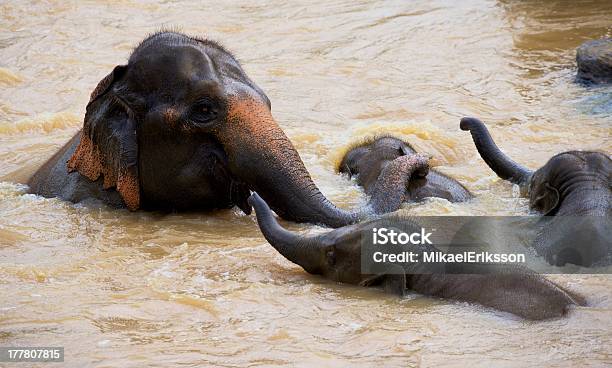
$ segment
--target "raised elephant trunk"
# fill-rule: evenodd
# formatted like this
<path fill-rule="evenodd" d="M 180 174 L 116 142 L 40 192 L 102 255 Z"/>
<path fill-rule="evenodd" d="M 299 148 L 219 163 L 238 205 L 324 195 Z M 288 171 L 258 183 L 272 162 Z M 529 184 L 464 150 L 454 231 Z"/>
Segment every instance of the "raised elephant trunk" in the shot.
<path fill-rule="evenodd" d="M 317 237 L 303 237 L 295 234 L 285 229 L 279 225 L 270 208 L 267 204 L 256 192 L 249 197 L 248 202 L 256 210 L 258 224 L 266 240 L 282 255 L 290 261 L 301 266 L 309 273 L 317 274 L 321 265 L 321 247 L 316 240 Z"/>
<path fill-rule="evenodd" d="M 527 186 L 533 173 L 534 172 L 518 164 L 504 154 L 496 145 L 486 127 L 481 121 L 475 118 L 465 117 L 460 120 L 460 128 L 465 131 L 469 130 L 479 153 L 488 166 L 501 178 L 522 186 Z"/>

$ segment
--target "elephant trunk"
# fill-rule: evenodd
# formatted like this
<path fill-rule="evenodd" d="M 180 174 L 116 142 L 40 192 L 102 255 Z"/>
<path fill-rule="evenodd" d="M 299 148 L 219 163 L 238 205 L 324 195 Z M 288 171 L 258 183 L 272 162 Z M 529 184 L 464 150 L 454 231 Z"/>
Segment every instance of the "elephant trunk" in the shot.
<path fill-rule="evenodd" d="M 276 220 L 267 204 L 256 192 L 249 197 L 248 202 L 255 210 L 258 224 L 266 240 L 280 253 L 288 260 L 300 266 L 309 273 L 314 274 L 320 273 L 321 261 L 321 249 L 317 244 L 316 237 L 303 237 L 295 234 L 283 228 Z"/>
<path fill-rule="evenodd" d="M 469 130 L 471 134 L 477 149 L 480 155 L 490 168 L 500 177 L 513 183 L 523 186 L 527 185 L 533 173 L 532 171 L 518 164 L 505 155 L 497 146 L 493 140 L 486 126 L 479 120 L 475 118 L 463 117 L 460 122 L 460 128 L 465 131 Z"/>
<path fill-rule="evenodd" d="M 227 124 L 218 128 L 216 135 L 223 145 L 228 155 L 230 170 L 253 190 L 257 191 L 281 217 L 292 221 L 318 223 L 333 227 L 341 227 L 358 221 L 361 214 L 344 211 L 333 205 L 320 191 L 314 183 L 295 148 L 272 117 L 270 110 L 266 104 L 251 97 L 232 97 L 228 103 L 228 113 Z"/>

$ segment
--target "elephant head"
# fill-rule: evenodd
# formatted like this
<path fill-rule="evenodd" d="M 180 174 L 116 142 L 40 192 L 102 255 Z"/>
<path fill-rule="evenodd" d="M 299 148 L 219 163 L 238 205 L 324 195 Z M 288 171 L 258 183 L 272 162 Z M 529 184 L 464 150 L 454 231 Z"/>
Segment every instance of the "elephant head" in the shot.
<path fill-rule="evenodd" d="M 610 193 L 612 173 L 612 161 L 609 156 L 601 152 L 587 151 L 569 151 L 555 155 L 542 167 L 534 172 L 529 183 L 529 197 L 532 208 L 546 215 L 564 214 L 569 215 L 610 215 L 609 211 L 600 211 L 610 206 L 610 195 L 602 197 L 605 192 Z M 581 193 L 586 195 L 583 202 L 575 205 L 569 206 L 571 198 Z M 572 211 L 568 211 L 571 207 Z"/>
<path fill-rule="evenodd" d="M 95 88 L 88 103 L 79 145 L 68 163 L 68 171 L 77 171 L 92 181 L 101 180 L 105 189 L 115 187 L 129 209 L 152 208 L 190 209 L 239 206 L 247 213 L 251 210 L 246 201 L 251 190 L 257 190 L 282 217 L 295 221 L 319 223 L 331 226 L 339 226 L 357 221 L 361 214 L 340 210 L 328 201 L 313 182 L 295 148 L 273 118 L 268 97 L 245 73 L 237 60 L 218 43 L 173 32 L 161 32 L 148 37 L 132 53 L 127 64 L 117 66 Z"/>
<path fill-rule="evenodd" d="M 357 176 L 358 181 L 368 192 L 377 180 L 381 172 L 388 163 L 402 156 L 416 154 L 416 152 L 411 146 L 399 139 L 392 136 L 381 136 L 373 139 L 369 139 L 348 150 L 344 156 L 338 167 L 338 171 L 353 176 Z"/>
<path fill-rule="evenodd" d="M 533 245 L 538 254 L 542 255 L 549 263 L 560 266 L 570 263 L 587 267 L 612 264 L 612 237 L 609 220 L 612 215 L 612 161 L 609 155 L 601 152 L 587 151 L 569 151 L 555 155 L 542 167 L 534 171 L 525 168 L 504 155 L 494 143 L 485 125 L 476 118 L 462 118 L 460 125 L 461 129 L 470 131 L 478 151 L 487 164 L 502 178 L 519 185 L 527 192 L 531 208 L 546 216 L 556 216 L 542 219 L 543 227 Z"/>
<path fill-rule="evenodd" d="M 609 215 L 612 168 L 612 161 L 609 155 L 601 152 L 589 151 L 569 151 L 555 155 L 542 167 L 534 172 L 518 164 L 506 156 L 496 145 L 484 124 L 476 118 L 462 118 L 460 124 L 460 128 L 465 131 L 469 130 L 472 136 L 477 149 L 483 159 L 498 176 L 513 183 L 517 184 L 526 190 L 529 196 L 531 207 L 544 215 Z"/>

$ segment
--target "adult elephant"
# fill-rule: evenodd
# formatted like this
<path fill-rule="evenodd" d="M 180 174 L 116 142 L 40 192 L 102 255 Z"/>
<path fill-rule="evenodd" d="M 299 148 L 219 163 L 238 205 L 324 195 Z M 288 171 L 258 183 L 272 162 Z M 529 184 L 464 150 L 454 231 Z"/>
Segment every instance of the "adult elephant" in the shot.
<path fill-rule="evenodd" d="M 543 167 L 533 171 L 518 164 L 505 155 L 496 145 L 484 124 L 476 118 L 462 118 L 459 127 L 470 132 L 479 153 L 490 168 L 500 177 L 522 187 L 528 194 L 531 208 L 546 216 L 541 221 L 541 229 L 533 244 L 536 251 L 553 265 L 562 266 L 568 263 L 584 266 L 612 265 L 612 160 L 607 153 L 592 151 L 570 151 L 554 155 Z"/>
<path fill-rule="evenodd" d="M 29 182 L 31 192 L 48 197 L 56 196 L 74 202 L 95 198 L 112 205 L 136 209 L 203 210 L 239 206 L 247 215 L 252 210 L 247 201 L 251 189 L 258 191 L 279 215 L 293 221 L 318 223 L 336 227 L 357 221 L 363 213 L 343 211 L 328 201 L 313 182 L 295 148 L 272 117 L 269 99 L 257 85 L 249 79 L 236 59 L 218 43 L 173 32 L 161 32 L 148 37 L 132 53 L 127 64 L 118 66 L 95 87 L 86 109 L 83 129 L 35 173 Z"/>

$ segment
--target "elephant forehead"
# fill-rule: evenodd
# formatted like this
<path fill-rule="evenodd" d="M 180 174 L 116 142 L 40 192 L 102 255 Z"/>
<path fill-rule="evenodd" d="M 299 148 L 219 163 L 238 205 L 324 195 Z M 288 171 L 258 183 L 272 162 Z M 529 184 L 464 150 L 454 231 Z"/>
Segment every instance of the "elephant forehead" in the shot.
<path fill-rule="evenodd" d="M 397 138 L 388 136 L 386 137 L 381 137 L 376 140 L 372 145 L 375 147 L 380 148 L 399 149 L 404 143 L 403 141 Z"/>
<path fill-rule="evenodd" d="M 191 46 L 176 46 L 163 48 L 155 53 L 144 53 L 141 57 L 134 60 L 128 65 L 128 80 L 136 87 L 147 89 L 163 89 L 178 84 L 187 87 L 195 81 L 204 79 L 213 80 L 218 79 L 213 60 L 209 56 L 197 49 Z"/>
<path fill-rule="evenodd" d="M 270 107 L 270 103 L 265 94 L 255 83 L 251 81 L 234 58 L 226 52 L 210 47 L 187 45 L 165 47 L 153 54 L 142 53 L 141 57 L 132 61 L 128 68 L 128 89 L 132 91 L 147 94 L 161 95 L 167 100 L 179 101 L 181 100 L 192 101 L 202 96 L 225 98 L 225 96 L 248 96 L 253 99 L 262 100 Z"/>
<path fill-rule="evenodd" d="M 588 168 L 587 162 L 583 156 L 582 153 L 578 154 L 574 152 L 563 152 L 552 157 L 546 164 L 541 171 L 546 171 L 546 174 L 554 176 L 565 173 L 587 170 Z"/>

